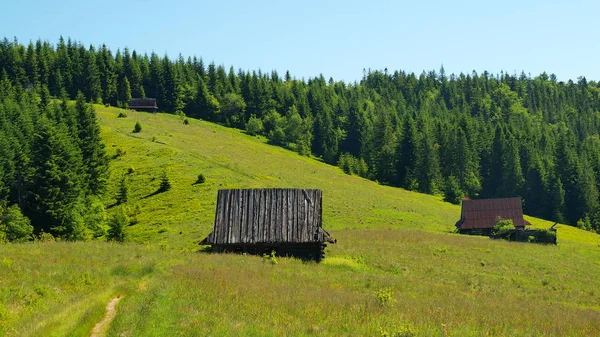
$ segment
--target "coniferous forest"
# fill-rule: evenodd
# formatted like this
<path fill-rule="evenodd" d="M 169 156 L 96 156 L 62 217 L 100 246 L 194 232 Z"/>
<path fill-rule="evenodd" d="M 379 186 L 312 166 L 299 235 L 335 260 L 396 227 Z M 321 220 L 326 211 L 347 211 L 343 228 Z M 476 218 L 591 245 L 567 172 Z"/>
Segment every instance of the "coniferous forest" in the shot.
<path fill-rule="evenodd" d="M 576 80 L 560 81 L 553 75 L 469 73 L 447 74 L 443 68 L 419 74 L 388 70 L 364 71 L 359 83 L 346 83 L 321 76 L 304 80 L 285 73 L 237 70 L 212 63 L 205 65 L 202 59 L 141 54 L 127 49 L 112 51 L 104 45 L 97 48 L 61 38 L 57 46 L 41 40 L 26 45 L 5 38 L 0 44 L 0 225 L 4 227 L 5 239 L 14 241 L 40 231 L 68 239 L 82 239 L 106 235 L 106 218 L 104 207 L 108 161 L 99 134 L 99 128 L 91 102 L 125 107 L 132 97 L 156 97 L 161 111 L 199 118 L 246 130 L 249 134 L 266 136 L 270 143 L 289 148 L 301 154 L 318 156 L 327 163 L 340 166 L 346 173 L 359 175 L 386 184 L 430 194 L 443 194 L 447 201 L 457 203 L 463 198 L 522 197 L 526 214 L 597 231 L 600 227 L 600 84 L 581 77 Z"/>

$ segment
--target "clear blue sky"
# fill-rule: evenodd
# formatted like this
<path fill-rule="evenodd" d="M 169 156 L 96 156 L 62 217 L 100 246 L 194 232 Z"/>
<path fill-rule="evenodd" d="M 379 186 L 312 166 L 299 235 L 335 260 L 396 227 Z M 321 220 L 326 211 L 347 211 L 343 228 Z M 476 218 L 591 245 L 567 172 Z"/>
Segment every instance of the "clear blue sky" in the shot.
<path fill-rule="evenodd" d="M 585 76 L 589 80 L 600 80 L 600 25 L 597 18 L 600 13 L 600 1 L 565 1 L 482 1 L 329 1 L 325 0 L 277 1 L 154 1 L 85 1 L 79 0 L 39 1 L 7 0 L 0 7 L 0 34 L 9 38 L 16 37 L 23 43 L 40 38 L 55 43 L 60 35 L 94 46 L 105 43 L 113 50 L 126 47 L 142 52 L 166 53 L 174 59 L 180 52 L 184 57 L 196 55 L 206 61 L 244 69 L 269 71 L 276 69 L 282 76 L 286 70 L 299 79 L 322 75 L 338 80 L 353 81 L 362 78 L 363 68 L 395 70 L 399 69 L 419 73 L 423 70 L 438 70 L 443 63 L 447 73 L 455 73 L 487 70 L 495 74 L 503 70 L 511 73 L 524 71 L 536 75 L 544 71 L 557 74 L 559 81 Z"/>

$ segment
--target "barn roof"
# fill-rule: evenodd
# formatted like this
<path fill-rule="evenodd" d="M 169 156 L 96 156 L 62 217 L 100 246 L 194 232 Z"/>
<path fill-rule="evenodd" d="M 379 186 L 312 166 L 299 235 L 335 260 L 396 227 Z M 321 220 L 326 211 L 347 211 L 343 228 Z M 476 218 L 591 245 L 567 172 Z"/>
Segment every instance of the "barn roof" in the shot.
<path fill-rule="evenodd" d="M 129 108 L 134 109 L 158 109 L 157 104 L 157 102 L 155 98 L 132 98 L 129 103 Z"/>
<path fill-rule="evenodd" d="M 515 227 L 524 227 L 529 224 L 523 217 L 521 198 L 518 197 L 514 198 L 481 199 L 475 200 L 462 200 L 462 206 L 461 219 L 455 224 L 462 229 L 471 229 L 492 228 L 496 223 L 498 217 L 505 219 L 512 219 Z"/>
<path fill-rule="evenodd" d="M 227 189 L 218 191 L 215 219 L 213 231 L 200 244 L 234 245 L 240 244 L 312 243 L 334 242 L 328 233 L 322 229 L 322 191 L 317 189 L 307 189 L 275 188 L 273 189 Z"/>

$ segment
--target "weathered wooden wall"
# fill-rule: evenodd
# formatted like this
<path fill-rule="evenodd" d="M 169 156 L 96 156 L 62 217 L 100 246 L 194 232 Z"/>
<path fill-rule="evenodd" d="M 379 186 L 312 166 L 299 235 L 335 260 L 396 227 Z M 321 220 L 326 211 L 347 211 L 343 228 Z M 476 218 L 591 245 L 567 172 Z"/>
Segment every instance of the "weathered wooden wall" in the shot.
<path fill-rule="evenodd" d="M 322 191 L 315 189 L 234 189 L 222 190 L 218 192 L 215 221 L 213 231 L 202 243 L 207 244 L 231 245 L 236 244 L 279 243 L 317 243 L 331 240 L 326 232 L 322 228 Z"/>

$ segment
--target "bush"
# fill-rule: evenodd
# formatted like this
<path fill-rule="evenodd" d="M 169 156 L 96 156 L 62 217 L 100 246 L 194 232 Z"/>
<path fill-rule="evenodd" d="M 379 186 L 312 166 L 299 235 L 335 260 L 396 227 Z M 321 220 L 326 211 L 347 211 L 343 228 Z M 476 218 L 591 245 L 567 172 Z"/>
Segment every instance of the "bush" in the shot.
<path fill-rule="evenodd" d="M 185 125 L 189 125 L 189 121 L 186 117 L 183 121 L 184 126 Z"/>
<path fill-rule="evenodd" d="M 124 230 L 128 224 L 129 220 L 123 208 L 119 208 L 116 212 L 111 218 L 109 222 L 109 228 L 107 234 L 107 241 L 111 241 L 124 242 L 126 237 Z"/>
<path fill-rule="evenodd" d="M 497 236 L 497 235 L 501 235 L 515 228 L 512 219 L 504 219 L 498 218 L 496 223 L 492 229 L 492 235 Z"/>
<path fill-rule="evenodd" d="M 28 241 L 32 238 L 33 228 L 29 219 L 23 215 L 18 205 L 14 204 L 7 208 L 0 216 L 0 233 L 3 233 L 2 237 L 9 242 L 24 242 Z"/>
<path fill-rule="evenodd" d="M 41 242 L 52 242 L 56 241 L 55 237 L 50 233 L 44 232 L 43 229 L 35 239 L 36 241 Z"/>
<path fill-rule="evenodd" d="M 270 143 L 274 145 L 284 146 L 286 143 L 286 139 L 285 134 L 282 128 L 278 126 L 274 129 L 270 131 L 268 135 L 269 140 L 269 144 Z"/>
<path fill-rule="evenodd" d="M 394 296 L 394 292 L 393 290 L 389 288 L 384 288 L 386 289 L 381 289 L 375 292 L 375 296 L 379 305 L 383 306 L 387 306 L 392 305 L 397 302 L 397 301 Z"/>
<path fill-rule="evenodd" d="M 257 118 L 253 115 L 252 115 L 246 124 L 246 130 L 249 135 L 255 136 L 263 132 L 264 127 L 262 121 L 258 118 Z"/>
<path fill-rule="evenodd" d="M 203 173 L 199 174 L 197 179 L 196 184 L 201 184 L 205 183 L 206 180 L 204 175 L 202 174 Z"/>
<path fill-rule="evenodd" d="M 351 175 L 356 174 L 364 178 L 368 177 L 368 167 L 364 159 L 355 157 L 348 153 L 343 153 L 340 157 L 338 162 L 338 166 L 347 174 Z"/>
<path fill-rule="evenodd" d="M 97 238 L 105 236 L 108 228 L 106 212 L 102 201 L 94 197 L 90 197 L 90 198 L 86 200 L 86 212 L 83 214 L 85 226 L 90 230 L 93 238 Z"/>
<path fill-rule="evenodd" d="M 122 112 L 121 111 L 117 117 L 118 118 L 125 118 L 129 116 L 125 113 L 123 112 Z"/>
<path fill-rule="evenodd" d="M 142 131 L 142 127 L 139 121 L 137 122 L 136 123 L 134 127 L 133 132 L 134 133 L 138 133 Z"/>
<path fill-rule="evenodd" d="M 124 156 L 126 153 L 126 151 L 119 147 L 120 148 L 117 148 L 114 158 L 118 158 Z"/>

